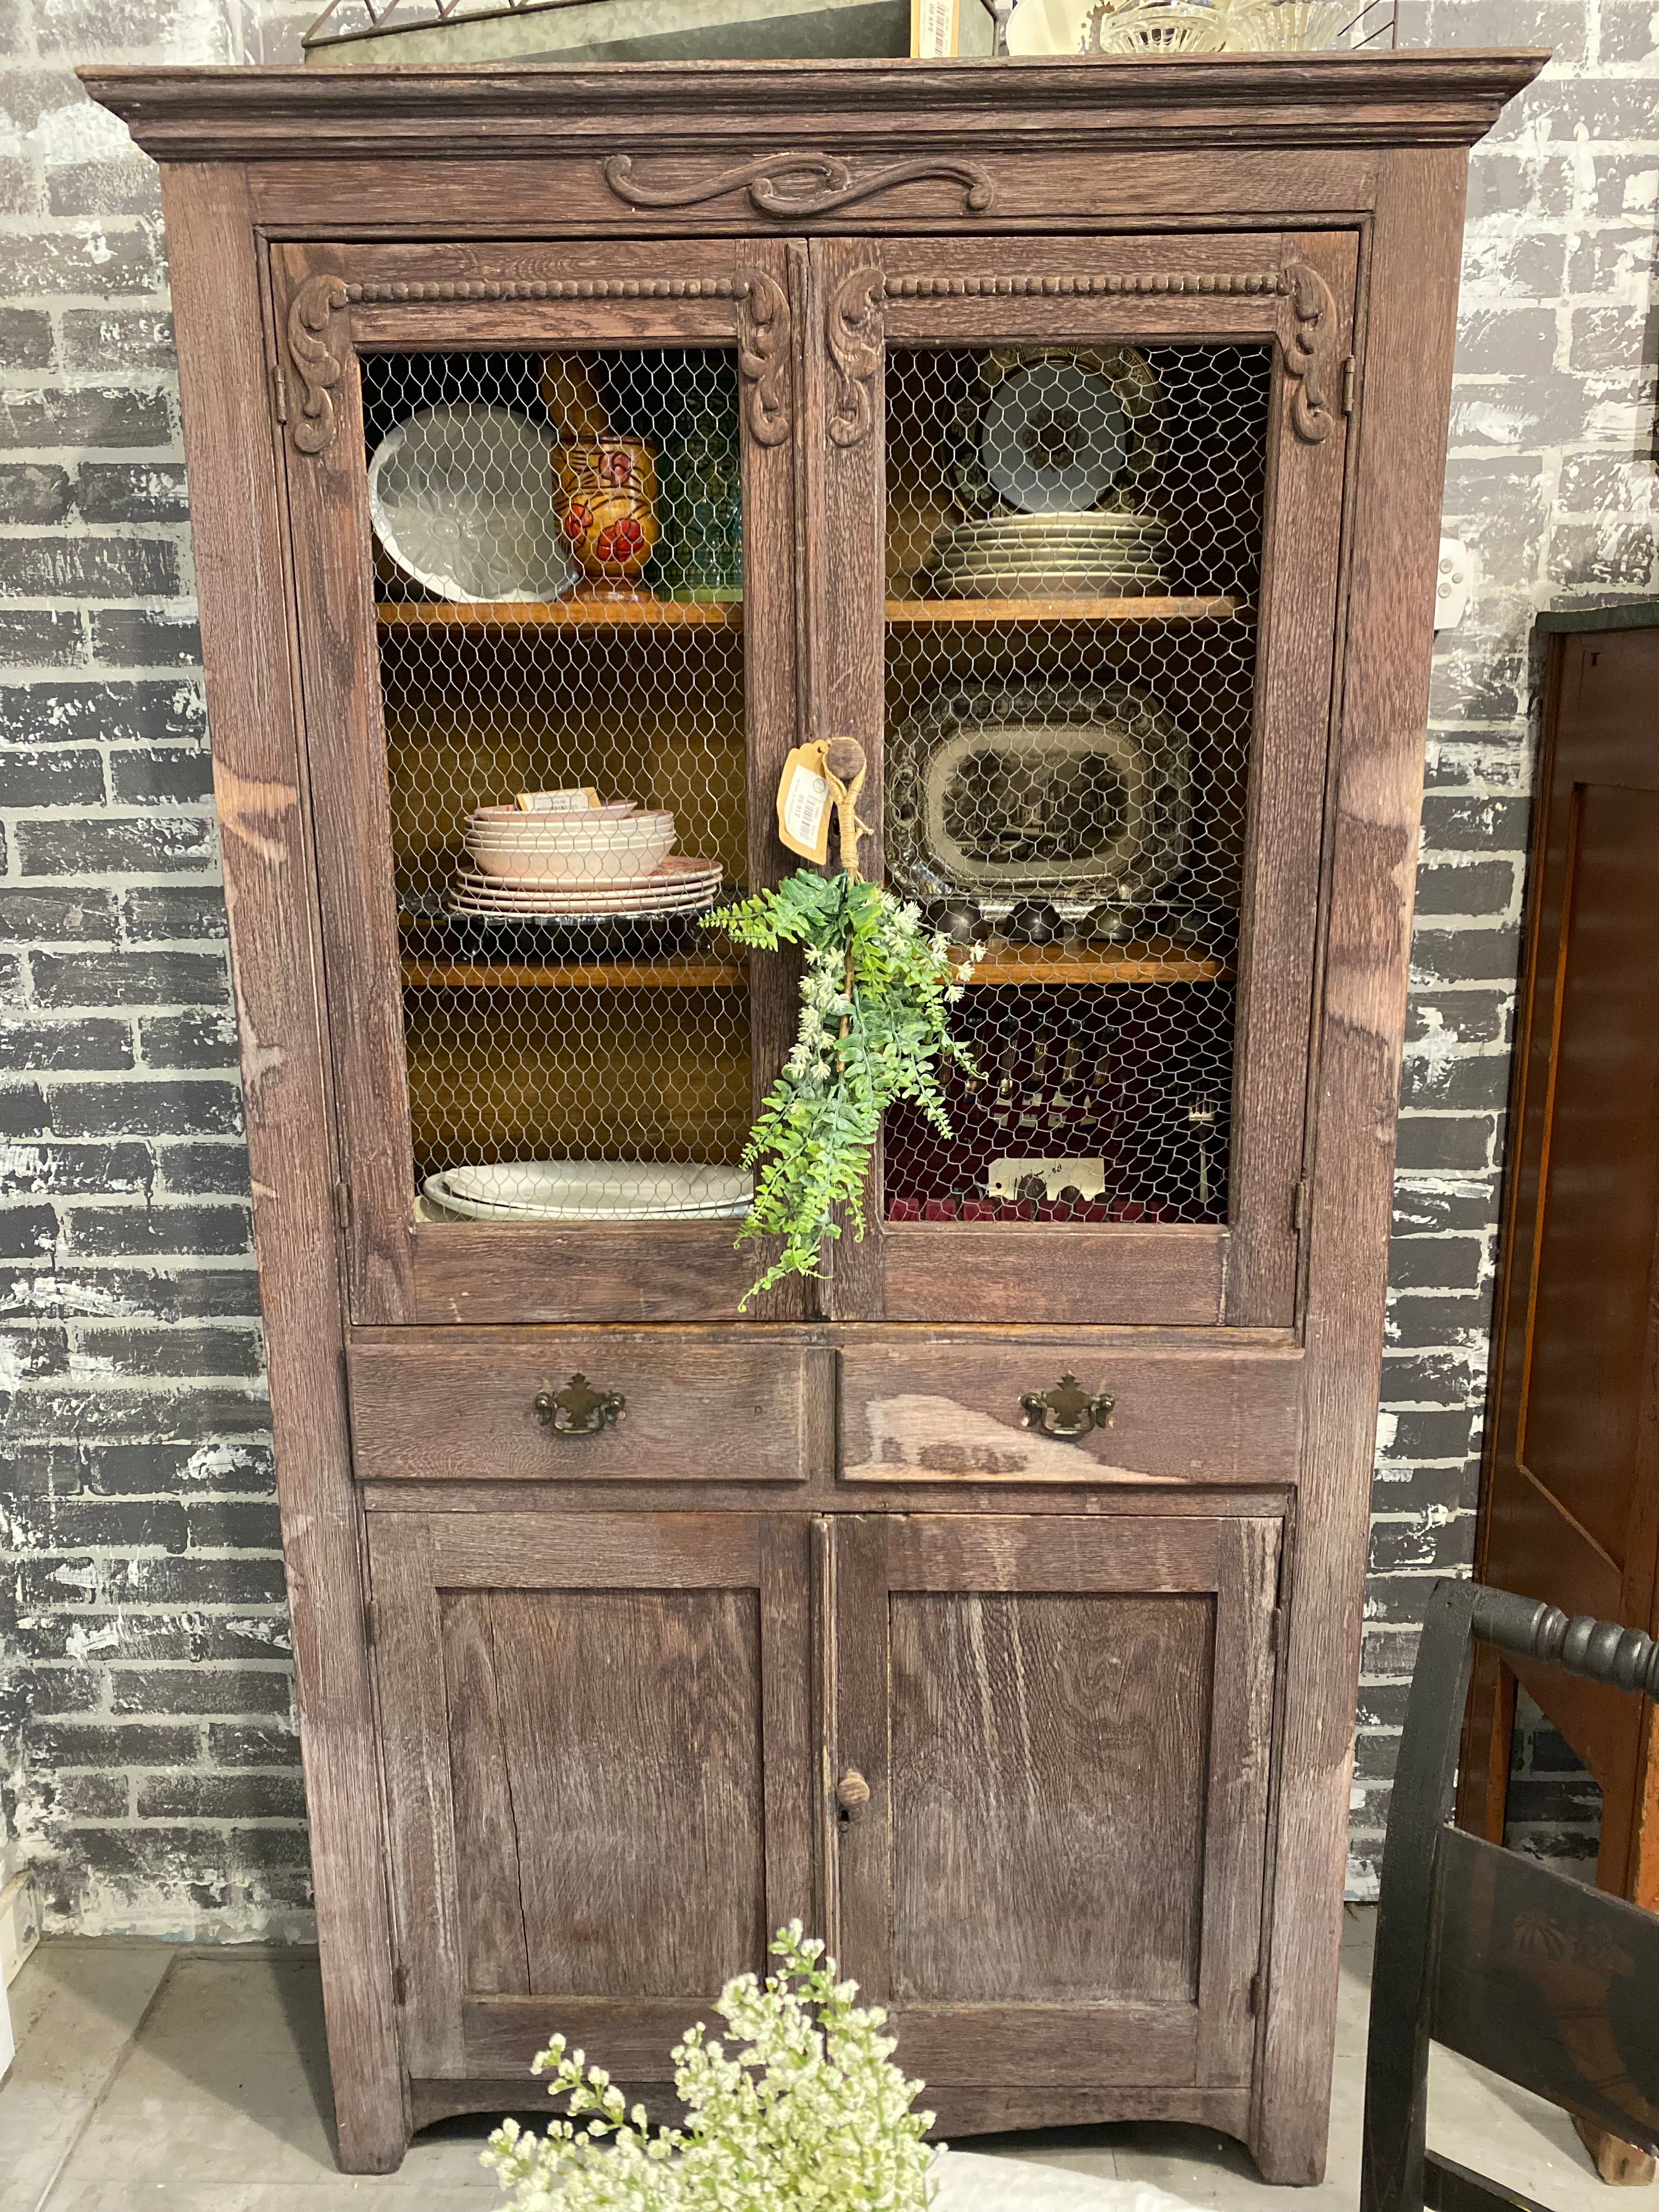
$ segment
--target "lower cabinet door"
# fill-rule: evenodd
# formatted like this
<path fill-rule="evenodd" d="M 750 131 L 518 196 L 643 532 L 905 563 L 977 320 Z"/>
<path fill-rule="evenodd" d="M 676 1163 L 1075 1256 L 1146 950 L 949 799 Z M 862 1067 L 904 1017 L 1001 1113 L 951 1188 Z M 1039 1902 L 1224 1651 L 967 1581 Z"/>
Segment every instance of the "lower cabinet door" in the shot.
<path fill-rule="evenodd" d="M 369 1516 L 376 1661 L 401 1964 L 404 2059 L 412 2079 L 524 2081 L 524 2106 L 541 2100 L 527 2071 L 534 2054 L 557 2030 L 626 2085 L 672 2079 L 671 2048 L 732 1974 L 763 1966 L 769 1932 L 794 1914 L 813 1923 L 813 1838 L 820 1784 L 809 1750 L 810 1523 L 803 1516 L 453 1514 Z"/>
<path fill-rule="evenodd" d="M 1085 2115 L 1096 2092 L 1100 2116 L 1204 2110 L 1204 2091 L 1235 2091 L 1250 2081 L 1268 1799 L 1279 1522 L 1261 1518 L 914 1516 L 846 1518 L 825 1534 L 833 1595 L 832 1929 L 842 1970 L 890 2012 L 901 2063 L 922 2080 L 945 2129 L 1030 2124 L 1045 2111 Z"/>

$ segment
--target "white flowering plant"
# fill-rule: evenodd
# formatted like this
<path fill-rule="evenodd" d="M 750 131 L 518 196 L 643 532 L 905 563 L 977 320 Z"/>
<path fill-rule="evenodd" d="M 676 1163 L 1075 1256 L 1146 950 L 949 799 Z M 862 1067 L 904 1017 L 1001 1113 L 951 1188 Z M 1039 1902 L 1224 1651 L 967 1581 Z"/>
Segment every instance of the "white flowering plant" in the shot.
<path fill-rule="evenodd" d="M 942 1063 L 974 1072 L 970 1054 L 948 1034 L 947 1016 L 981 948 L 962 951 L 922 925 L 919 908 L 850 872 L 827 877 L 804 867 L 778 886 L 705 917 L 739 945 L 768 951 L 798 944 L 804 953 L 798 1038 L 752 1128 L 742 1164 L 757 1170 L 755 1201 L 737 1241 L 780 1237 L 782 1247 L 748 1296 L 792 1273 L 817 1274 L 822 1240 L 842 1233 L 835 1210 L 843 1206 L 858 1237 L 865 1233 L 863 1190 L 884 1109 L 898 1100 L 914 1101 L 943 1137 L 951 1133 L 939 1080 Z"/>
<path fill-rule="evenodd" d="M 855 2007 L 856 1984 L 838 1982 L 822 1942 L 805 1938 L 799 1919 L 780 1931 L 769 1948 L 781 1969 L 761 1983 L 750 1973 L 728 1982 L 715 2008 L 737 2041 L 731 2054 L 696 2024 L 674 2051 L 676 2090 L 689 2115 L 686 2128 L 650 2130 L 643 2107 L 629 2108 L 607 2073 L 557 2036 L 533 2063 L 537 2073 L 551 2072 L 549 2094 L 568 2097 L 568 2118 L 553 2120 L 541 2136 L 505 2119 L 483 2155 L 519 2212 L 922 2212 L 936 2151 L 923 2142 L 934 2115 L 912 2109 L 922 2083 L 908 2081 L 891 2060 L 894 2039 L 881 2033 L 884 2013 Z"/>

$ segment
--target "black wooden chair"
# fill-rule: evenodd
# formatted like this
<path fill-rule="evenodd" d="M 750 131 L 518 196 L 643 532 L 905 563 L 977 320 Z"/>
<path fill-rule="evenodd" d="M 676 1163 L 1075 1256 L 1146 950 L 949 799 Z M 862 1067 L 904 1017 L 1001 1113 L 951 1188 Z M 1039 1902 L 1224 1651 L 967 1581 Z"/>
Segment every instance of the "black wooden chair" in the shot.
<path fill-rule="evenodd" d="M 1525 2197 L 1425 2149 L 1428 2045 L 1436 2040 L 1563 2106 L 1591 2126 L 1648 2150 L 1659 2150 L 1659 1917 L 1448 1825 L 1474 1640 L 1633 1694 L 1659 1697 L 1659 1643 L 1643 1634 L 1470 1583 L 1441 1583 L 1431 1596 L 1412 1685 L 1387 1831 L 1372 1975 L 1360 2212 L 1492 2212 L 1494 2206 L 1541 2212 Z"/>

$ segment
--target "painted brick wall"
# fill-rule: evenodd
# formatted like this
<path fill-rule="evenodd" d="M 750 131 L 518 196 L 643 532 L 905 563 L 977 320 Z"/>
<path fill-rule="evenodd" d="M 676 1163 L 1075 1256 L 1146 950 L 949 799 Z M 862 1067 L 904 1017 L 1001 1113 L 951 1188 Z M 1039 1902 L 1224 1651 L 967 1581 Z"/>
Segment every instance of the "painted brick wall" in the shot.
<path fill-rule="evenodd" d="M 7 1552 L 0 1772 L 59 1926 L 230 1936 L 305 1931 L 304 1840 L 225 974 L 160 228 L 151 171 L 67 74 L 74 60 L 275 60 L 292 54 L 305 10 L 238 12 L 224 0 L 0 0 L 0 1267 Z M 1530 616 L 1539 604 L 1649 589 L 1651 569 L 1651 284 L 1659 149 L 1653 33 L 1642 0 L 1428 0 L 1404 19 L 1402 44 L 1553 44 L 1562 58 L 1478 159 L 1447 514 L 1480 562 L 1475 613 L 1437 660 L 1385 1409 L 1381 1419 L 1352 1881 L 1368 1888 L 1425 1583 L 1468 1559 L 1527 806 Z M 1583 1818 L 1583 1791 L 1542 1736 L 1528 1773 L 1566 1784 L 1528 1826 L 1556 1847 Z"/>

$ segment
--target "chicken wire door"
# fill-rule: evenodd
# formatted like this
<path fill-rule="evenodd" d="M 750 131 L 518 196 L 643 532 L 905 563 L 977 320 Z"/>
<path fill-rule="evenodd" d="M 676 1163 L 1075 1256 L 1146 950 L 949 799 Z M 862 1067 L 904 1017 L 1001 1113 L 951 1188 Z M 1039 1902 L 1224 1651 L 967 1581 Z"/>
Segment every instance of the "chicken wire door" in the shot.
<path fill-rule="evenodd" d="M 342 1146 L 339 1197 L 358 1322 L 630 1315 L 678 1319 L 734 1310 L 754 1264 L 732 1249 L 752 1188 L 738 1156 L 777 1057 L 780 987 L 703 921 L 721 901 L 779 872 L 768 816 L 750 797 L 772 782 L 794 731 L 789 268 L 782 247 L 656 246 L 504 251 L 287 252 L 280 301 L 304 388 L 289 394 L 289 477 Z"/>
<path fill-rule="evenodd" d="M 823 452 L 828 556 L 814 682 L 824 730 L 884 737 L 883 820 L 886 880 L 957 943 L 984 951 L 951 1025 L 973 1060 L 947 1082 L 948 1137 L 907 1105 L 886 1116 L 874 1238 L 834 1247 L 829 1307 L 838 1316 L 1285 1323 L 1292 1317 L 1325 766 L 1331 714 L 1355 249 L 1349 235 L 846 243 L 816 247 L 828 362 Z M 848 620 L 849 552 L 861 619 Z"/>

